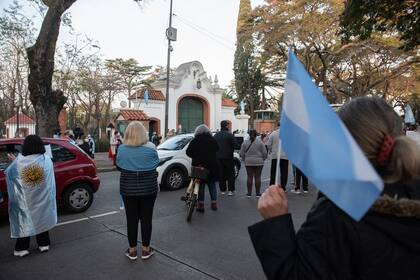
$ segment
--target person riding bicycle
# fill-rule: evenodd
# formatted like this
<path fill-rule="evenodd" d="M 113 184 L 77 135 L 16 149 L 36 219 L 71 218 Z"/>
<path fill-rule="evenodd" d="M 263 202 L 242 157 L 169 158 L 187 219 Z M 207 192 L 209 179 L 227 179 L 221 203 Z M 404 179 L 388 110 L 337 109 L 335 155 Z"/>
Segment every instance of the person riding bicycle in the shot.
<path fill-rule="evenodd" d="M 200 212 L 204 212 L 204 203 L 205 193 L 204 195 L 205 184 L 208 184 L 211 201 L 211 210 L 217 210 L 217 191 L 215 182 L 218 181 L 219 173 L 218 164 L 216 154 L 219 149 L 219 147 L 210 130 L 206 125 L 202 124 L 195 129 L 194 138 L 190 143 L 186 152 L 189 157 L 192 158 L 192 166 L 203 167 L 209 170 L 209 175 L 207 179 L 202 181 L 199 189 L 197 211 Z"/>

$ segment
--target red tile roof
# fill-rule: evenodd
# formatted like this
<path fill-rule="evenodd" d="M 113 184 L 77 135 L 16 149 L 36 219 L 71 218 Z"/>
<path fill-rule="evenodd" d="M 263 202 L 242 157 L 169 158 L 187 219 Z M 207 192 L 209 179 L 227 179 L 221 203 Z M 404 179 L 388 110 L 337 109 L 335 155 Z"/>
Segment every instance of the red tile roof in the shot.
<path fill-rule="evenodd" d="M 238 106 L 233 100 L 224 98 L 222 100 L 222 106 L 229 107 L 238 107 Z"/>
<path fill-rule="evenodd" d="M 163 91 L 152 89 L 148 89 L 149 95 L 149 100 L 152 100 L 165 101 L 165 97 L 162 92 Z M 136 95 L 137 97 L 137 99 L 144 99 L 144 93 L 146 89 L 144 87 L 133 94 L 127 99 L 131 100 L 136 99 Z"/>
<path fill-rule="evenodd" d="M 121 115 L 126 121 L 145 121 L 149 120 L 149 117 L 141 110 L 129 110 L 125 109 L 127 110 L 120 110 L 120 112 L 117 118 Z"/>
<path fill-rule="evenodd" d="M 19 123 L 20 125 L 27 124 L 35 124 L 35 121 L 31 119 L 31 118 L 24 114 L 20 113 L 19 116 Z M 8 125 L 17 124 L 17 115 L 12 116 L 12 117 L 5 121 L 5 125 Z"/>

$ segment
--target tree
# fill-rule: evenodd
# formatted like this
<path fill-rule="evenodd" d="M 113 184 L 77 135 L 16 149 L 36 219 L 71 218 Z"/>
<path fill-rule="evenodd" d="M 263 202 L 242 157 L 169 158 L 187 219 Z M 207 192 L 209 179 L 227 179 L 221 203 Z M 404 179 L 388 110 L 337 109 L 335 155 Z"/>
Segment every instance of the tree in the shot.
<path fill-rule="evenodd" d="M 252 13 L 250 0 L 241 0 L 237 26 L 237 39 L 234 63 L 235 85 L 238 100 L 245 100 L 247 105 L 246 110 L 250 116 L 250 126 L 253 127 L 254 123 L 254 111 L 260 107 L 261 103 L 261 91 L 264 95 L 264 77 L 262 73 L 259 61 L 256 55 L 255 46 L 253 40 L 253 30 Z"/>
<path fill-rule="evenodd" d="M 37 134 L 41 136 L 51 136 L 58 125 L 58 115 L 66 102 L 66 98 L 61 90 L 52 90 L 52 79 L 54 71 L 54 67 L 56 44 L 58 38 L 62 17 L 64 13 L 76 0 L 43 0 L 43 2 L 48 8 L 42 23 L 41 29 L 34 45 L 26 49 L 29 62 L 29 68 L 30 70 L 28 80 L 30 95 L 30 99 L 35 109 L 37 128 Z"/>
<path fill-rule="evenodd" d="M 35 30 L 33 21 L 22 13 L 22 7 L 16 0 L 5 9 L 0 17 L 0 125 L 1 127 L 5 120 L 15 114 L 18 103 L 25 114 L 32 115 L 33 109 L 29 100 L 29 93 L 27 84 L 28 70 L 28 65 L 25 48 L 34 42 L 33 34 Z"/>
<path fill-rule="evenodd" d="M 128 97 L 132 95 L 133 90 L 137 89 L 144 83 L 144 79 L 148 73 L 147 72 L 153 67 L 149 66 L 140 66 L 138 62 L 134 58 L 126 59 L 118 58 L 116 59 L 112 59 L 106 60 L 105 66 L 110 74 L 111 73 L 119 79 L 123 89 L 127 91 Z M 131 103 L 129 100 L 129 107 L 131 107 Z"/>
<path fill-rule="evenodd" d="M 369 38 L 377 32 L 389 35 L 394 33 L 398 33 L 400 38 L 400 47 L 405 50 L 411 50 L 417 47 L 420 43 L 420 25 L 419 21 L 420 13 L 420 2 L 413 0 L 403 0 L 399 1 L 391 0 L 350 0 L 346 2 L 346 6 L 341 18 L 341 22 L 342 28 L 341 33 L 347 41 L 354 38 L 363 40 Z"/>

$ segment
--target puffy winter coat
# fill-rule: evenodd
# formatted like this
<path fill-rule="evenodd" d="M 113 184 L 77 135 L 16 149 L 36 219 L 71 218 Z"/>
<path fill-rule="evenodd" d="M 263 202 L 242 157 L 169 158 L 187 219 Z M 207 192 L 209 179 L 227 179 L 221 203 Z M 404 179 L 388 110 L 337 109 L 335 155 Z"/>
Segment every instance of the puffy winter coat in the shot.
<path fill-rule="evenodd" d="M 210 170 L 209 180 L 214 181 L 218 181 L 219 177 L 219 169 L 216 154 L 219 149 L 218 145 L 214 137 L 208 134 L 203 134 L 194 137 L 194 138 L 190 143 L 187 149 L 186 153 L 192 160 L 192 166 L 201 166 Z"/>
<path fill-rule="evenodd" d="M 405 279 L 420 279 L 420 271 L 418 267 L 420 263 L 420 180 L 414 180 L 410 182 L 386 186 L 383 194 L 375 203 L 370 210 L 360 222 L 355 221 L 325 197 L 320 198 L 316 201 L 305 222 L 296 235 L 290 213 L 285 215 L 266 220 L 249 227 L 249 232 L 255 249 L 268 279 L 318 279 L 322 280 L 335 279 Z"/>

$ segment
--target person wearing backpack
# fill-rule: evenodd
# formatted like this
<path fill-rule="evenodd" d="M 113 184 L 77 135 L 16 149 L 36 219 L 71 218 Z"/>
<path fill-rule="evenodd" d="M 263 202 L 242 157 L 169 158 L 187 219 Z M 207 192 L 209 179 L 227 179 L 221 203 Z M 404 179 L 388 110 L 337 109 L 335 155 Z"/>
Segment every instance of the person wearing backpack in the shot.
<path fill-rule="evenodd" d="M 261 140 L 257 138 L 257 134 L 256 130 L 250 130 L 249 134 L 250 138 L 242 143 L 240 151 L 240 156 L 246 168 L 247 176 L 247 197 L 251 199 L 253 182 L 255 179 L 256 196 L 258 199 L 261 195 L 261 175 L 264 163 L 267 157 L 267 150 L 265 146 Z"/>

